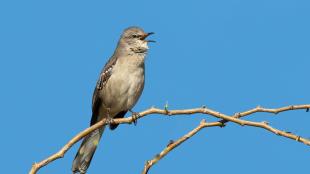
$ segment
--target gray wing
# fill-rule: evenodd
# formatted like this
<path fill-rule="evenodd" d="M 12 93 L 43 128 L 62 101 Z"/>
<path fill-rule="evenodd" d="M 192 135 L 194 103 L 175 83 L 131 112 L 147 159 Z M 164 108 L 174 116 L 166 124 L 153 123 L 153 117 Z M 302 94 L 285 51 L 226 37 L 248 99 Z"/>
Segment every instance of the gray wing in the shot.
<path fill-rule="evenodd" d="M 95 88 L 93 93 L 92 104 L 92 116 L 90 125 L 96 124 L 99 112 L 99 111 L 101 104 L 102 101 L 100 95 L 99 97 L 99 92 L 105 85 L 109 79 L 112 74 L 112 71 L 115 64 L 117 60 L 117 58 L 116 56 L 112 56 L 106 64 L 101 72 Z"/>

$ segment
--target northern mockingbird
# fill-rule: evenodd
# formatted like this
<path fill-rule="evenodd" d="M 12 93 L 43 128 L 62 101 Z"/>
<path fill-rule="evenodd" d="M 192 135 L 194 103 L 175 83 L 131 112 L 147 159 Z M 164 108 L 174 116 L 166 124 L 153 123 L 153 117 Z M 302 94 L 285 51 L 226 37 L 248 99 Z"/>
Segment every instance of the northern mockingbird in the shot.
<path fill-rule="evenodd" d="M 109 119 L 110 129 L 113 130 L 117 128 L 118 124 L 113 124 L 112 119 L 115 118 L 123 118 L 127 112 L 131 110 L 138 100 L 144 88 L 144 75 L 145 67 L 144 62 L 148 49 L 148 43 L 153 41 L 145 39 L 154 32 L 147 33 L 138 27 L 130 27 L 125 29 L 119 40 L 118 44 L 114 53 L 108 61 L 101 72 L 94 91 L 92 101 L 92 116 L 90 125 L 92 125 L 104 118 Z M 73 173 L 85 174 L 89 166 L 103 132 L 105 127 L 103 127 L 96 130 L 84 138 L 82 143 L 77 153 L 73 162 L 72 169 Z"/>

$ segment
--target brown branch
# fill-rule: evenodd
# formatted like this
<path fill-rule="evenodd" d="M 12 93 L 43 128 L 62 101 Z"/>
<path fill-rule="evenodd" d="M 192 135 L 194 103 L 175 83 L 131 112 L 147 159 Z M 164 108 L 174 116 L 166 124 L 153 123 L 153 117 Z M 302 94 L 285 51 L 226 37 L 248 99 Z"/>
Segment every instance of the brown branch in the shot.
<path fill-rule="evenodd" d="M 206 127 L 210 127 L 215 125 L 211 123 L 205 123 L 207 122 L 203 119 L 198 126 L 186 134 L 176 141 L 174 142 L 171 141 L 164 150 L 163 150 L 152 159 L 146 162 L 146 163 L 142 172 L 142 174 L 147 174 L 150 168 L 160 160 L 164 157 L 171 151 L 182 143 L 187 140 L 193 136 L 202 129 Z"/>
<path fill-rule="evenodd" d="M 207 114 L 219 118 L 224 119 L 221 121 L 215 122 L 207 124 L 212 124 L 212 126 L 223 126 L 225 122 L 229 121 L 245 126 L 243 125 L 258 127 L 262 128 L 274 133 L 303 143 L 310 146 L 310 142 L 309 140 L 296 135 L 275 129 L 270 126 L 265 122 L 253 122 L 239 119 L 242 117 L 258 112 L 267 112 L 276 114 L 282 112 L 290 110 L 309 109 L 310 105 L 296 105 L 294 106 L 290 106 L 274 109 L 270 109 L 259 107 L 250 110 L 235 114 L 234 116 L 228 116 L 224 114 L 215 111 L 206 107 L 182 110 L 169 110 L 165 109 L 151 108 L 139 113 L 137 119 L 153 114 L 158 114 L 171 116 L 172 115 L 185 115 L 201 113 L 202 114 Z M 93 131 L 106 124 L 106 120 L 104 119 L 92 126 L 82 131 L 69 141 L 61 150 L 42 161 L 38 163 L 34 163 L 29 173 L 30 174 L 36 174 L 39 169 L 53 161 L 60 158 L 64 157 L 65 153 L 76 143 L 84 137 L 89 134 Z M 132 115 L 131 117 L 118 119 L 114 119 L 114 123 L 123 124 L 125 123 L 130 124 L 134 121 L 134 117 Z"/>
<path fill-rule="evenodd" d="M 150 168 L 175 148 L 193 136 L 197 133 L 202 129 L 206 127 L 213 127 L 218 126 L 223 127 L 225 123 L 230 121 L 234 122 L 243 126 L 245 125 L 264 128 L 265 129 L 270 131 L 278 135 L 280 135 L 289 138 L 294 139 L 297 141 L 305 143 L 306 145 L 310 145 L 310 140 L 302 138 L 299 136 L 293 135 L 293 134 L 278 130 L 269 126 L 267 122 L 261 122 L 259 123 L 255 122 L 251 122 L 239 119 L 240 118 L 254 113 L 261 112 L 267 112 L 276 114 L 282 112 L 290 110 L 302 109 L 306 109 L 307 113 L 309 105 L 300 105 L 296 106 L 289 106 L 276 109 L 271 109 L 263 108 L 259 106 L 253 109 L 239 113 L 234 114 L 234 116 L 233 116 L 228 119 L 226 115 L 205 108 L 206 110 L 200 113 L 208 114 L 223 119 L 217 122 L 207 123 L 203 119 L 198 126 L 176 141 L 174 142 L 169 143 L 166 148 L 165 148 L 158 154 L 152 159 L 147 161 L 144 166 L 144 168 L 142 172 L 142 174 L 147 174 Z M 238 119 L 234 121 L 233 121 L 234 119 Z"/>

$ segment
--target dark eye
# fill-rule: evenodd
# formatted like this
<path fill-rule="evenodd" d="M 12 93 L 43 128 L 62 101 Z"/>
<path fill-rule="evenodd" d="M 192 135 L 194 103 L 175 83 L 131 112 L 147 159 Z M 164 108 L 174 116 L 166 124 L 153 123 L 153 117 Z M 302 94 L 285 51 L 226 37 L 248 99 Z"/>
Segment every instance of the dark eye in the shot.
<path fill-rule="evenodd" d="M 132 37 L 134 38 L 138 38 L 139 36 L 140 35 L 133 34 Z"/>

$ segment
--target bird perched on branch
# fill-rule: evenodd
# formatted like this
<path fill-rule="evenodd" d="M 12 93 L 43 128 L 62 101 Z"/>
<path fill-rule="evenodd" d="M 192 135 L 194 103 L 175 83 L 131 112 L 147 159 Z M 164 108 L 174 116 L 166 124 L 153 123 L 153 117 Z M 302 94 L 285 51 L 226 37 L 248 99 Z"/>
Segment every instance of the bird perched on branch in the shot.
<path fill-rule="evenodd" d="M 145 39 L 154 32 L 147 33 L 138 27 L 130 27 L 125 29 L 119 40 L 118 44 L 113 55 L 108 61 L 101 72 L 94 91 L 92 101 L 92 116 L 90 126 L 105 118 L 107 119 L 111 130 L 114 130 L 119 125 L 112 122 L 113 118 L 123 118 L 128 111 L 132 112 L 131 110 L 138 100 L 143 90 L 144 84 L 144 75 L 145 67 L 144 62 L 148 49 L 148 43 L 154 41 Z M 98 144 L 105 127 L 101 127 L 84 138 L 73 162 L 72 169 L 73 173 L 85 174 L 89 166 Z"/>

